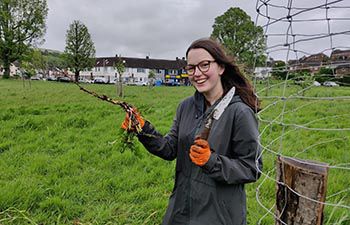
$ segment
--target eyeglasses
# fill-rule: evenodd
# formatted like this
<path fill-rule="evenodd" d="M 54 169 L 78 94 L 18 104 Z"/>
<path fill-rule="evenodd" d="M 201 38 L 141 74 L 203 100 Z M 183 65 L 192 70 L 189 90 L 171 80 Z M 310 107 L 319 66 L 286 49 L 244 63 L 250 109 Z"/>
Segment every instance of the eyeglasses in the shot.
<path fill-rule="evenodd" d="M 195 72 L 196 68 L 196 67 L 203 73 L 207 72 L 210 68 L 210 64 L 213 62 L 215 62 L 215 60 L 204 60 L 206 61 L 202 61 L 196 65 L 188 65 L 183 68 L 188 72 L 186 73 L 190 76 L 193 76 Z"/>

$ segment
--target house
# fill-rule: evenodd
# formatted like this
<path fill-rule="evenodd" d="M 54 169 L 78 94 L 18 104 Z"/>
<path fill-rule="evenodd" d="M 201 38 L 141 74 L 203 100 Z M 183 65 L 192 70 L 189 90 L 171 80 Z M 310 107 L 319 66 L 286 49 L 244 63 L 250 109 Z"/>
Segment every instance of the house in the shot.
<path fill-rule="evenodd" d="M 349 63 L 341 65 L 339 65 L 335 68 L 334 72 L 335 70 L 335 77 L 338 78 L 343 78 L 345 76 L 350 76 L 350 61 Z"/>
<path fill-rule="evenodd" d="M 328 64 L 329 58 L 328 56 L 322 53 L 317 53 L 319 54 L 315 54 L 308 56 L 304 56 L 298 60 L 290 60 L 288 61 L 289 71 L 291 72 L 295 72 L 305 70 L 309 71 L 312 75 L 313 74 L 319 71 L 321 67 L 322 67 Z"/>
<path fill-rule="evenodd" d="M 15 63 L 11 63 L 10 68 L 10 77 L 12 76 L 19 75 L 21 73 L 20 70 L 18 61 L 13 62 Z M 4 69 L 2 65 L 0 65 L 0 76 L 3 76 L 4 74 Z"/>
<path fill-rule="evenodd" d="M 272 67 L 271 66 L 268 66 L 264 67 L 256 67 L 254 71 L 254 76 L 253 78 L 261 79 L 263 80 L 267 78 L 271 77 L 272 69 Z"/>
<path fill-rule="evenodd" d="M 104 57 L 96 58 L 95 64 L 92 70 L 85 70 L 80 73 L 80 77 L 91 80 L 97 77 L 103 77 L 108 81 L 112 81 L 119 78 L 117 71 L 114 67 L 119 59 L 125 66 L 125 71 L 122 75 L 122 81 L 125 83 L 148 82 L 149 73 L 152 69 L 155 73 L 155 79 L 160 80 L 165 83 L 172 80 L 177 82 L 181 82 L 185 83 L 188 79 L 187 75 L 183 69 L 186 64 L 186 62 L 184 58 L 181 59 L 177 58 L 174 60 L 156 59 L 152 59 L 148 57 L 143 58 L 123 57 L 118 58 L 116 57 Z"/>
<path fill-rule="evenodd" d="M 350 50 L 341 50 L 337 49 L 332 52 L 331 57 L 330 68 L 333 68 L 335 72 L 335 76 L 339 78 L 343 78 L 345 74 L 346 75 L 349 75 L 350 73 Z"/>
<path fill-rule="evenodd" d="M 336 49 L 338 50 L 334 50 L 331 54 L 331 58 L 330 56 L 332 63 L 334 63 L 349 62 L 350 60 L 350 50 L 342 50 Z"/>

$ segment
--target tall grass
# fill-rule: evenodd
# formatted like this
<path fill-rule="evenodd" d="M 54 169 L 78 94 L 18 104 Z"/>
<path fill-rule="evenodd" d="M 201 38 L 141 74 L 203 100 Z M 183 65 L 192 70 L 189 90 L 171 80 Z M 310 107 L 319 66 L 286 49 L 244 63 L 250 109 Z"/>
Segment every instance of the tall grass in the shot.
<path fill-rule="evenodd" d="M 162 160 L 151 155 L 135 140 L 135 153 L 126 149 L 122 154 L 123 142 L 119 126 L 124 118 L 124 112 L 118 107 L 99 100 L 82 92 L 74 84 L 36 81 L 30 87 L 23 87 L 22 82 L 10 80 L 0 80 L 0 224 L 160 224 L 167 205 L 168 198 L 173 187 L 175 163 Z M 316 131 L 300 129 L 291 126 L 282 131 L 282 126 L 261 121 L 261 129 L 267 128 L 262 137 L 263 144 L 286 155 L 322 161 L 334 165 L 350 162 L 349 145 L 349 131 Z M 162 133 L 166 133 L 170 128 L 178 103 L 186 97 L 193 94 L 194 89 L 190 87 L 126 87 L 124 100 L 138 107 L 139 111 Z M 317 118 L 329 118 L 325 120 L 319 120 L 307 125 L 316 128 L 350 128 L 350 101 L 308 101 L 295 99 L 287 102 L 283 123 L 304 124 Z M 331 169 L 329 174 L 328 191 L 329 195 L 342 191 L 326 200 L 332 202 L 350 205 L 350 190 L 346 191 L 350 174 L 349 170 Z M 256 201 L 256 188 L 264 179 L 260 179 L 258 183 L 247 185 L 248 203 L 248 224 L 255 224 L 266 212 Z M 329 224 L 350 224 L 348 209 L 326 206 L 325 221 Z M 350 96 L 350 88 L 328 88 L 318 87 L 307 92 L 307 96 Z M 268 207 L 272 207 L 275 201 L 274 191 L 275 185 L 273 181 L 263 182 L 259 197 L 262 203 Z M 274 120 L 284 107 L 282 100 L 262 113 L 261 118 L 267 120 Z M 113 97 L 116 91 L 114 85 L 85 85 L 89 89 Z M 276 155 L 264 151 L 265 172 L 274 169 Z M 283 86 L 276 86 L 271 91 L 271 95 L 281 96 Z M 262 219 L 262 224 L 273 224 L 273 216 L 267 216 Z M 282 141 L 271 142 L 280 136 L 282 132 L 286 133 Z M 295 85 L 288 88 L 290 93 L 298 89 Z M 275 100 L 269 99 L 262 102 L 265 106 Z M 308 149 L 305 147 L 331 140 Z"/>

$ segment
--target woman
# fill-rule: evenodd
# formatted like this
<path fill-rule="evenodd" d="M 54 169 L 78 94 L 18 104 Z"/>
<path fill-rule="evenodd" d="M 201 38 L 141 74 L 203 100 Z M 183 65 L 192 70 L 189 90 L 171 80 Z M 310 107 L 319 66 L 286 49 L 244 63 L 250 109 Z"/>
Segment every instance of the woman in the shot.
<path fill-rule="evenodd" d="M 138 132 L 138 139 L 150 153 L 167 160 L 176 160 L 176 174 L 174 188 L 169 200 L 169 204 L 163 220 L 163 224 L 170 225 L 237 225 L 246 224 L 246 196 L 244 188 L 245 183 L 253 182 L 258 179 L 262 164 L 260 156 L 258 125 L 254 114 L 259 110 L 259 102 L 253 91 L 252 87 L 225 53 L 223 49 L 216 41 L 209 39 L 199 39 L 191 44 L 186 53 L 187 63 L 186 69 L 192 84 L 196 90 L 195 94 L 179 104 L 170 132 L 164 136 L 158 133 L 148 121 L 144 121 L 138 112 L 127 115 L 122 125 L 123 128 L 129 131 L 137 131 L 135 125 L 131 125 L 133 120 L 142 130 Z M 218 120 L 213 120 L 208 139 L 195 138 L 201 131 L 206 118 L 221 99 L 233 87 L 235 87 L 235 94 L 226 109 Z"/>

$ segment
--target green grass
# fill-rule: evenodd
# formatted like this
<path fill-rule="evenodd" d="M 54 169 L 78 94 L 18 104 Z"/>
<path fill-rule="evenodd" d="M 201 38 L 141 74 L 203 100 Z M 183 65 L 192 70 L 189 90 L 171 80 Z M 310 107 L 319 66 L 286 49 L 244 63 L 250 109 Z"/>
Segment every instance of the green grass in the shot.
<path fill-rule="evenodd" d="M 32 82 L 32 88 L 22 86 L 22 81 L 0 80 L 0 224 L 160 224 L 173 186 L 175 162 L 164 161 L 148 153 L 140 143 L 134 141 L 134 152 L 124 148 L 120 125 L 124 118 L 124 113 L 121 108 L 95 98 L 81 91 L 74 84 L 40 81 Z M 284 155 L 324 162 L 334 165 L 350 162 L 349 143 L 350 131 L 320 131 L 300 129 L 290 125 L 283 130 L 281 125 L 261 121 L 260 128 L 263 132 L 262 143 L 271 149 Z M 260 114 L 261 120 L 274 120 L 283 110 L 285 114 L 276 121 L 288 124 L 302 124 L 311 128 L 350 128 L 350 105 L 349 100 L 322 101 L 291 99 L 286 102 L 275 99 L 265 99 L 262 104 L 266 106 L 275 101 L 274 105 L 268 108 Z M 193 87 L 126 87 L 124 100 L 138 107 L 144 116 L 164 135 L 169 129 L 179 102 L 194 92 Z M 261 184 L 259 199 L 268 208 L 272 208 L 275 201 L 275 183 L 271 180 L 265 180 L 263 176 L 258 183 L 247 185 L 248 205 L 248 224 L 255 224 L 267 213 L 258 203 L 255 196 L 257 187 Z M 350 206 L 350 190 L 347 190 L 350 177 L 350 170 L 330 169 L 328 181 L 327 193 L 330 197 L 326 202 Z M 325 206 L 325 223 L 330 224 L 350 224 L 349 209 Z M 318 97 L 350 96 L 350 88 L 339 87 L 335 88 L 317 87 L 305 92 L 305 96 Z M 116 92 L 114 85 L 85 85 L 86 87 L 99 93 L 114 97 Z M 275 154 L 264 151 L 264 172 L 271 171 L 270 177 L 274 178 Z M 270 90 L 269 96 L 283 96 L 283 83 Z M 295 93 L 301 87 L 289 85 L 284 96 Z M 273 224 L 273 217 L 269 215 L 262 219 L 261 224 Z M 279 136 L 285 134 L 281 143 Z M 263 89 L 263 84 L 259 84 L 259 89 Z M 264 90 L 260 95 L 264 97 Z"/>

